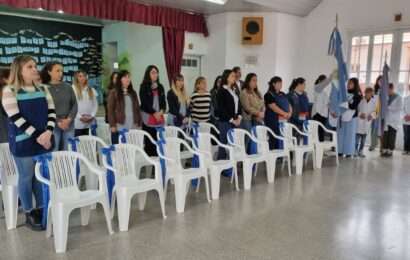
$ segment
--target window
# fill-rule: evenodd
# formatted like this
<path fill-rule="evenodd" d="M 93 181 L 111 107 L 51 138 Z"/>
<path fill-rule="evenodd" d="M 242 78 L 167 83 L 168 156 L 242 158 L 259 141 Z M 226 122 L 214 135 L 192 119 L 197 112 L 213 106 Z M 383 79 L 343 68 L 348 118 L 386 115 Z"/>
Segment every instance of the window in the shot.
<path fill-rule="evenodd" d="M 374 36 L 373 45 L 372 61 L 371 70 L 371 74 L 370 83 L 373 84 L 375 83 L 378 76 L 382 74 L 385 61 L 390 67 L 393 39 L 393 34 L 380 34 Z"/>
<path fill-rule="evenodd" d="M 408 85 L 410 84 L 410 32 L 406 32 L 408 33 L 403 33 L 403 37 L 401 49 L 400 69 L 399 70 L 399 84 Z"/>
<path fill-rule="evenodd" d="M 370 37 L 368 36 L 360 36 L 358 37 L 353 37 L 352 40 L 351 56 L 350 69 L 350 77 L 355 77 L 359 78 L 360 83 L 366 83 L 367 73 L 367 64 L 369 48 Z"/>
<path fill-rule="evenodd" d="M 182 66 L 185 67 L 198 67 L 198 61 L 196 59 L 184 58 L 183 58 L 182 62 Z"/>

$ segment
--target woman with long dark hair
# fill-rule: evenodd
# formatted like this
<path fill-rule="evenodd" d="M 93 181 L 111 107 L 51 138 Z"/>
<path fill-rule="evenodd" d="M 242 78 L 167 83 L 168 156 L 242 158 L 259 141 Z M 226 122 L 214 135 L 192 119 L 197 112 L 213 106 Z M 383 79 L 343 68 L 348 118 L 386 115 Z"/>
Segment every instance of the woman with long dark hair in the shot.
<path fill-rule="evenodd" d="M 157 141 L 157 134 L 156 127 L 164 126 L 165 122 L 164 115 L 165 110 L 166 112 L 166 101 L 165 92 L 164 88 L 160 82 L 159 77 L 159 71 L 157 67 L 153 65 L 149 65 L 146 69 L 143 80 L 140 86 L 141 113 L 142 117 L 142 129 L 146 131 Z M 157 156 L 156 146 L 147 139 L 145 141 L 145 150 L 148 155 L 153 156 Z"/>
<path fill-rule="evenodd" d="M 222 108 L 224 109 L 219 109 L 219 122 L 218 126 L 220 133 L 220 140 L 223 144 L 227 144 L 227 135 L 228 131 L 232 128 L 236 128 L 240 126 L 242 118 L 241 114 L 242 112 L 241 105 L 239 97 L 236 93 L 235 88 L 235 73 L 231 70 L 225 70 L 222 76 L 222 87 L 218 91 L 217 97 L 218 107 Z M 218 159 L 222 159 L 226 158 L 226 153 L 225 149 L 219 149 L 218 155 Z"/>
<path fill-rule="evenodd" d="M 303 123 L 309 119 L 309 100 L 307 95 L 305 91 L 306 85 L 306 80 L 300 77 L 293 80 L 290 86 L 288 95 L 289 101 L 292 107 L 292 116 L 290 122 L 297 126 L 301 131 L 303 128 Z"/>
<path fill-rule="evenodd" d="M 217 93 L 220 88 L 221 86 L 222 88 L 222 76 L 217 76 L 214 82 L 213 88 L 211 90 L 211 122 L 216 126 L 218 126 L 219 115 L 218 114 L 218 110 Z"/>
<path fill-rule="evenodd" d="M 378 146 L 379 140 L 380 139 L 378 135 L 379 135 L 379 120 L 376 119 L 375 121 L 374 119 L 371 125 L 371 135 L 370 142 L 369 151 L 372 151 Z M 379 103 L 379 94 L 382 82 L 382 75 L 379 75 L 376 80 L 374 87 L 374 98 L 376 99 L 376 103 Z M 378 115 L 376 112 L 376 117 L 377 119 Z"/>
<path fill-rule="evenodd" d="M 253 127 L 263 123 L 265 113 L 264 112 L 264 102 L 262 97 L 258 89 L 257 82 L 257 75 L 254 73 L 249 73 L 246 77 L 243 86 L 242 90 L 240 94 L 240 99 L 242 107 L 242 127 L 250 132 Z"/>
<path fill-rule="evenodd" d="M 130 76 L 129 72 L 125 70 L 119 72 L 115 85 L 114 89 L 110 93 L 108 99 L 108 121 L 111 129 L 112 137 L 112 143 L 117 145 L 119 135 L 118 131 L 122 129 L 135 129 L 141 127 L 141 117 L 139 104 L 137 94 L 133 87 Z"/>
<path fill-rule="evenodd" d="M 107 110 L 108 97 L 111 90 L 114 89 L 116 80 L 118 75 L 118 72 L 114 71 L 116 72 L 112 72 L 110 76 L 110 80 L 104 92 L 103 97 L 103 102 L 105 113 L 105 120 L 108 124 L 108 108 Z"/>
<path fill-rule="evenodd" d="M 290 104 L 286 94 L 282 90 L 282 80 L 279 76 L 275 76 L 270 80 L 268 84 L 269 86 L 268 90 L 264 96 L 265 110 L 265 118 L 264 116 L 265 125 L 271 129 L 275 134 L 280 135 L 279 124 L 286 122 L 291 118 L 292 112 L 292 108 Z M 275 140 L 270 136 L 269 143 L 270 149 L 280 149 L 279 142 L 275 142 Z"/>
<path fill-rule="evenodd" d="M 338 140 L 338 151 L 340 156 L 344 155 L 349 158 L 353 156 L 355 152 L 355 136 L 357 128 L 358 107 L 362 99 L 362 96 L 360 88 L 359 81 L 357 78 L 351 78 L 348 82 L 347 88 L 348 94 L 347 110 L 342 114 L 337 128 Z"/>
<path fill-rule="evenodd" d="M 74 120 L 77 114 L 78 109 L 76 97 L 72 87 L 67 83 L 63 81 L 63 66 L 61 62 L 53 61 L 45 64 L 40 74 L 42 83 L 49 85 L 49 90 L 54 101 L 57 120 L 57 125 L 54 131 L 54 136 L 56 144 L 55 146 L 55 150 L 68 150 L 68 140 L 74 137 Z"/>

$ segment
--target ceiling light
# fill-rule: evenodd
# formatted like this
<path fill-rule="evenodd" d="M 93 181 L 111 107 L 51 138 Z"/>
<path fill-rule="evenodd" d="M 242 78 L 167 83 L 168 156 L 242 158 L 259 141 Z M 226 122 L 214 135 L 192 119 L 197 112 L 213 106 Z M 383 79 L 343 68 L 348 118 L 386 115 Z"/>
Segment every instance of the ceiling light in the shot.
<path fill-rule="evenodd" d="M 64 11 L 60 9 L 61 10 L 56 11 L 60 14 L 64 14 Z"/>
<path fill-rule="evenodd" d="M 228 0 L 203 0 L 209 2 L 216 4 L 223 5 L 225 5 Z"/>

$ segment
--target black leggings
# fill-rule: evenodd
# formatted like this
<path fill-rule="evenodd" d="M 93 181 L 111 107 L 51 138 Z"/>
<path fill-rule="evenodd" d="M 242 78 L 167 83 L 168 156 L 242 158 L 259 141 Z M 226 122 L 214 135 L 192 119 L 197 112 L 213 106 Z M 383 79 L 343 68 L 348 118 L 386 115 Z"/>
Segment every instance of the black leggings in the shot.
<path fill-rule="evenodd" d="M 390 126 L 388 126 L 388 130 L 383 132 L 385 133 L 384 134 L 382 140 L 382 145 L 383 149 L 391 150 L 392 152 L 395 148 L 396 138 L 396 133 L 397 133 L 396 129 L 395 129 Z"/>
<path fill-rule="evenodd" d="M 152 156 L 157 156 L 157 154 L 156 145 L 151 143 L 151 141 L 146 137 L 145 136 L 144 143 L 144 148 L 147 155 Z M 144 123 L 142 126 L 142 130 L 143 130 L 149 133 L 154 140 L 157 140 L 157 132 L 156 128 L 147 126 Z"/>
<path fill-rule="evenodd" d="M 317 113 L 313 116 L 313 118 L 312 119 L 321 123 L 324 125 L 326 125 L 327 121 L 327 118 Z M 325 132 L 320 126 L 318 131 L 319 141 L 323 142 L 325 138 Z"/>

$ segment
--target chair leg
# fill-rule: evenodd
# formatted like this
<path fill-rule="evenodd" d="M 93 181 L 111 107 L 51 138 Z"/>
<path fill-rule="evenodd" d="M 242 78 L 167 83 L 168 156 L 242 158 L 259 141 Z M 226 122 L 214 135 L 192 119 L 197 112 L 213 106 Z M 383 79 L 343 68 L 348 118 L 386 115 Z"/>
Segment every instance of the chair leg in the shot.
<path fill-rule="evenodd" d="M 107 225 L 107 228 L 110 235 L 112 235 L 114 233 L 112 227 L 111 219 L 110 208 L 108 204 L 108 200 L 103 200 L 101 203 L 101 204 L 103 208 L 106 221 Z"/>
<path fill-rule="evenodd" d="M 147 192 L 145 192 L 137 194 L 138 202 L 138 206 L 140 211 L 143 211 L 145 207 L 147 195 Z"/>
<path fill-rule="evenodd" d="M 6 223 L 7 230 L 15 229 L 17 225 L 18 205 L 18 197 L 17 188 L 16 186 L 8 185 L 3 185 L 2 195 L 4 207 L 4 211 Z"/>
<path fill-rule="evenodd" d="M 209 188 L 209 185 L 208 176 L 206 173 L 203 178 L 205 179 L 205 189 L 208 203 L 211 203 Z"/>
<path fill-rule="evenodd" d="M 167 217 L 165 211 L 165 203 L 164 192 L 162 188 L 163 187 L 158 187 L 156 190 L 158 194 L 161 208 L 162 216 L 163 214 L 163 219 L 166 219 Z"/>
<path fill-rule="evenodd" d="M 249 190 L 251 189 L 252 175 L 253 175 L 252 172 L 253 163 L 249 163 L 251 162 L 245 160 L 243 163 L 243 174 L 244 190 Z"/>
<path fill-rule="evenodd" d="M 179 177 L 174 178 L 175 186 L 175 191 L 176 209 L 177 213 L 182 213 L 184 212 L 186 197 L 186 183 L 183 179 L 182 177 L 178 176 Z"/>
<path fill-rule="evenodd" d="M 116 198 L 116 187 L 115 185 L 112 191 L 111 204 L 110 215 L 111 219 L 113 219 L 115 214 Z"/>
<path fill-rule="evenodd" d="M 267 179 L 268 183 L 272 183 L 274 182 L 276 167 L 276 162 L 277 158 L 275 157 L 271 158 L 272 161 L 266 160 L 266 168 Z"/>
<path fill-rule="evenodd" d="M 235 187 L 236 191 L 237 191 L 241 190 L 239 188 L 239 183 L 238 174 L 237 165 L 235 164 L 233 168 L 233 174 L 235 183 Z"/>
<path fill-rule="evenodd" d="M 98 190 L 98 177 L 94 174 L 90 173 L 88 173 L 84 176 L 85 178 L 86 186 L 87 190 Z M 91 207 L 92 210 L 96 209 L 96 204 L 93 204 Z"/>
<path fill-rule="evenodd" d="M 287 158 L 288 173 L 288 174 L 290 177 L 292 173 L 291 172 L 291 167 L 290 160 L 291 156 L 290 158 L 290 152 L 289 152 L 286 158 Z"/>
<path fill-rule="evenodd" d="M 81 221 L 81 225 L 83 226 L 87 226 L 89 222 L 90 217 L 90 213 L 91 209 L 92 206 L 85 206 L 80 209 Z M 95 205 L 94 203 L 93 205 Z"/>
<path fill-rule="evenodd" d="M 316 153 L 316 166 L 319 170 L 320 169 L 322 168 L 323 158 L 324 151 L 322 147 L 318 147 L 315 149 Z"/>
<path fill-rule="evenodd" d="M 210 174 L 211 188 L 212 200 L 218 200 L 219 198 L 220 189 L 221 173 L 218 169 L 212 169 L 210 170 Z"/>
<path fill-rule="evenodd" d="M 294 156 L 295 154 L 295 159 L 294 159 L 296 163 L 296 175 L 302 175 L 303 165 L 303 157 L 304 153 L 300 151 L 295 151 Z"/>
<path fill-rule="evenodd" d="M 128 231 L 129 222 L 130 214 L 130 210 L 131 198 L 128 197 L 128 194 L 125 189 L 118 189 L 117 192 L 118 215 L 119 229 L 121 231 Z"/>
<path fill-rule="evenodd" d="M 167 196 L 167 192 L 169 179 L 166 178 L 165 180 L 164 189 L 164 201 L 166 201 Z"/>
<path fill-rule="evenodd" d="M 46 236 L 48 238 L 50 238 L 53 232 L 53 220 L 52 216 L 51 203 L 49 203 L 47 213 L 47 219 Z"/>
<path fill-rule="evenodd" d="M 335 155 L 336 159 L 336 164 L 339 165 L 339 160 L 338 151 L 338 147 L 336 143 L 335 148 L 336 157 Z"/>
<path fill-rule="evenodd" d="M 69 220 L 69 216 L 70 212 L 68 212 L 61 206 L 54 205 L 56 206 L 52 208 L 52 212 L 54 237 L 55 249 L 57 253 L 63 253 L 66 251 L 67 243 L 68 230 Z"/>

